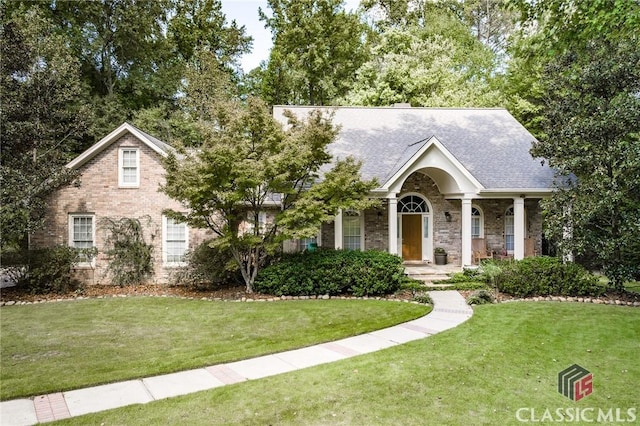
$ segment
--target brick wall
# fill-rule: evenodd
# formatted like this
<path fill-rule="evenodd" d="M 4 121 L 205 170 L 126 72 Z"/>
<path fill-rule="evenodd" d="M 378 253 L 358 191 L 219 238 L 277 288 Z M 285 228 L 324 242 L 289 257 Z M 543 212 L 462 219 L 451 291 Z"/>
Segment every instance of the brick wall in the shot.
<path fill-rule="evenodd" d="M 433 248 L 442 247 L 448 252 L 448 263 L 460 264 L 461 260 L 461 200 L 446 200 L 433 180 L 429 177 L 421 173 L 413 173 L 404 183 L 399 198 L 408 193 L 418 193 L 427 198 L 431 206 L 431 218 L 433 225 Z M 506 210 L 513 205 L 513 199 L 478 199 L 473 201 L 473 205 L 479 207 L 484 215 L 484 233 L 488 249 L 499 250 L 505 247 L 504 238 L 505 225 L 504 220 Z M 388 250 L 388 204 L 383 201 L 378 207 L 365 211 L 365 249 L 371 249 Z M 538 254 L 542 251 L 542 216 L 539 204 L 540 199 L 525 199 L 526 221 L 526 237 L 536 238 L 535 246 Z M 334 248 L 334 223 L 322 225 L 322 246 L 326 248 Z M 448 222 L 444 212 L 449 212 L 452 219 Z"/>
<path fill-rule="evenodd" d="M 90 213 L 95 215 L 95 221 L 99 225 L 101 218 L 112 217 L 145 218 L 141 221 L 145 226 L 145 236 L 147 243 L 153 242 L 155 274 L 151 281 L 161 283 L 166 282 L 172 268 L 164 267 L 162 259 L 162 210 L 167 208 L 181 210 L 181 205 L 157 190 L 164 179 L 164 171 L 158 154 L 132 135 L 128 133 L 96 155 L 79 169 L 81 176 L 78 185 L 71 185 L 61 189 L 50 197 L 45 228 L 31 236 L 32 247 L 43 247 L 69 243 L 68 221 L 70 213 Z M 118 188 L 118 149 L 123 146 L 139 148 L 140 185 L 136 188 Z M 105 276 L 106 259 L 103 253 L 99 253 L 95 263 L 95 268 L 85 268 L 79 271 L 79 275 L 86 283 L 109 284 L 109 277 Z M 194 247 L 208 237 L 204 230 L 190 229 L 189 238 L 189 246 Z M 100 252 L 104 246 L 104 231 L 98 226 L 95 232 L 95 243 Z M 147 225 L 147 218 L 151 221 Z"/>

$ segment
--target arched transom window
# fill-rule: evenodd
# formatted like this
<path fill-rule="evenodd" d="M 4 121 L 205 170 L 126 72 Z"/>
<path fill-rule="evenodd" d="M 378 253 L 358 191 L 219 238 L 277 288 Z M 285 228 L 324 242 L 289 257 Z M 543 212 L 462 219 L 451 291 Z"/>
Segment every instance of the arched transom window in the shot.
<path fill-rule="evenodd" d="M 398 203 L 397 209 L 398 213 L 428 213 L 429 209 L 425 200 L 418 196 L 413 195 L 409 195 L 401 199 Z"/>

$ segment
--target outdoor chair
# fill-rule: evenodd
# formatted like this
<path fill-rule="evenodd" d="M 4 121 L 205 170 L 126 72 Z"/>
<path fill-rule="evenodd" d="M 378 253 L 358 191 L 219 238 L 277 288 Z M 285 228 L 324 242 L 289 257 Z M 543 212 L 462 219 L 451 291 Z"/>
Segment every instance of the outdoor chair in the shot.
<path fill-rule="evenodd" d="M 479 264 L 481 260 L 486 259 L 492 259 L 492 254 L 487 251 L 485 240 L 484 238 L 472 238 L 472 259 L 474 263 Z"/>
<path fill-rule="evenodd" d="M 533 238 L 525 238 L 524 243 L 524 256 L 526 257 L 537 256 L 538 253 L 535 249 L 535 239 Z"/>

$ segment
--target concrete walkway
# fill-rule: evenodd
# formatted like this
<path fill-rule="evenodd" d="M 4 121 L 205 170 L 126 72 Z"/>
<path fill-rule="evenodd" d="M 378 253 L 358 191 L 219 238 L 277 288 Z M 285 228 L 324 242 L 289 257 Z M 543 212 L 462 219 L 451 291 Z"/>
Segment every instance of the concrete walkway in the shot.
<path fill-rule="evenodd" d="M 214 388 L 247 380 L 252 380 L 361 355 L 429 336 L 456 326 L 470 318 L 473 312 L 458 291 L 431 291 L 430 295 L 434 303 L 434 308 L 428 315 L 412 321 L 384 329 L 328 343 L 261 357 L 170 374 L 39 396 L 32 399 L 22 399 L 0 402 L 0 426 L 26 426 L 135 404 L 144 403 Z"/>

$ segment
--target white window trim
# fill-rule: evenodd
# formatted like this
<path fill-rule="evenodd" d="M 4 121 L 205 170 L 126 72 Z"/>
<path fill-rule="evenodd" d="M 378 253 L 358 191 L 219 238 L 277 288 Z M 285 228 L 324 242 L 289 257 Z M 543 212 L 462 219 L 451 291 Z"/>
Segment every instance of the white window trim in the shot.
<path fill-rule="evenodd" d="M 162 217 L 162 259 L 164 267 L 179 267 L 186 266 L 187 262 L 184 261 L 180 262 L 168 262 L 168 254 L 166 249 L 167 237 L 167 221 L 168 217 L 164 215 Z M 185 224 L 185 253 L 189 248 L 189 228 L 187 224 Z"/>
<path fill-rule="evenodd" d="M 118 155 L 118 173 L 119 187 L 126 188 L 135 188 L 139 187 L 140 183 L 140 151 L 138 147 L 128 147 L 124 146 L 119 148 Z M 136 151 L 136 178 L 135 182 L 124 182 L 124 151 Z"/>
<path fill-rule="evenodd" d="M 68 243 L 69 247 L 75 247 L 74 240 L 74 218 L 91 218 L 92 224 L 92 235 L 93 247 L 96 247 L 96 221 L 95 214 L 89 213 L 74 213 L 68 215 Z M 93 257 L 90 262 L 78 262 L 73 266 L 80 268 L 91 268 L 95 267 L 95 257 Z"/>

